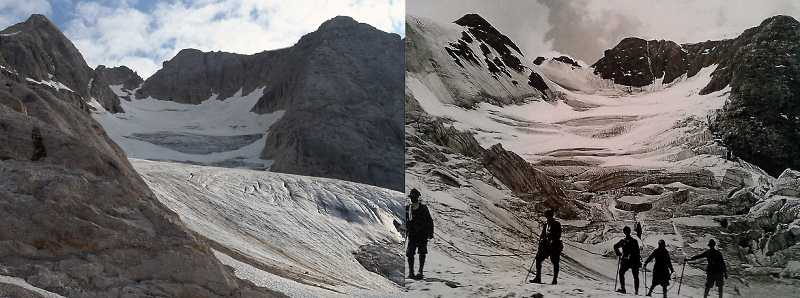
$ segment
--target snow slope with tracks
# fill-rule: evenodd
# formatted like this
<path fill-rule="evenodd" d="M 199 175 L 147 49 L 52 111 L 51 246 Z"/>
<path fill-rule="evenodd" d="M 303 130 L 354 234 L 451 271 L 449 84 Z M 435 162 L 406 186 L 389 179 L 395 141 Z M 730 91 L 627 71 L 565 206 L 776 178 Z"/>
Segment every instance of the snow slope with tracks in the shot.
<path fill-rule="evenodd" d="M 402 239 L 394 224 L 402 215 L 403 195 L 397 192 L 367 185 L 337 180 L 241 169 L 234 169 L 132 159 L 133 165 L 163 204 L 178 214 L 187 227 L 212 241 L 217 256 L 223 263 L 236 269 L 238 276 L 294 297 L 363 296 L 399 295 L 400 287 L 381 275 L 368 271 L 356 259 L 353 254 L 362 245 L 373 243 L 399 247 Z M 397 264 L 398 270 L 402 270 L 403 264 Z"/>

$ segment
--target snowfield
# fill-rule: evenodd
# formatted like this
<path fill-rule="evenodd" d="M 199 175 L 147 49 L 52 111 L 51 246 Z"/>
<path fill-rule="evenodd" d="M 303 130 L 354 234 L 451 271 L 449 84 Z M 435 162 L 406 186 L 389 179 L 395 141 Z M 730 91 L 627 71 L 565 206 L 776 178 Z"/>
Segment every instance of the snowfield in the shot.
<path fill-rule="evenodd" d="M 401 221 L 404 200 L 401 193 L 376 187 L 332 179 L 308 177 L 242 169 L 234 169 L 132 159 L 131 162 L 163 204 L 178 214 L 187 227 L 212 241 L 216 256 L 225 264 L 234 268 L 238 277 L 250 280 L 259 285 L 283 292 L 293 297 L 374 296 L 400 295 L 401 287 L 383 276 L 369 271 L 360 264 L 353 255 L 362 245 L 374 243 L 399 251 L 402 235 L 395 229 L 394 222 Z M 403 264 L 397 264 L 397 270 L 402 271 Z"/>
<path fill-rule="evenodd" d="M 110 87 L 120 98 L 121 106 L 125 112 L 114 114 L 107 112 L 96 100 L 90 103 L 94 109 L 93 116 L 103 127 L 111 138 L 132 158 L 174 161 L 231 167 L 238 167 L 262 169 L 268 168 L 271 162 L 260 158 L 270 126 L 283 116 L 283 111 L 260 115 L 250 111 L 262 95 L 264 88 L 259 88 L 245 95 L 240 92 L 224 100 L 218 100 L 215 95 L 197 105 L 148 98 L 127 100 L 122 98 L 136 92 L 124 90 L 119 84 Z"/>
<path fill-rule="evenodd" d="M 714 67 L 707 67 L 695 76 L 676 86 L 655 92 L 636 93 L 628 95 L 621 90 L 599 90 L 591 94 L 561 90 L 567 96 L 565 101 L 535 101 L 522 105 L 497 106 L 481 102 L 476 109 L 466 109 L 450 104 L 435 95 L 443 92 L 431 89 L 440 86 L 429 82 L 434 75 L 407 75 L 408 88 L 426 112 L 434 116 L 452 119 L 457 130 L 475 132 L 475 137 L 484 148 L 500 142 L 504 148 L 517 153 L 532 163 L 545 159 L 568 156 L 574 159 L 605 166 L 633 165 L 638 166 L 671 166 L 676 160 L 670 157 L 683 150 L 678 146 L 669 146 L 694 128 L 679 126 L 679 122 L 686 119 L 693 119 L 705 124 L 708 115 L 724 105 L 728 89 L 703 96 L 697 94 L 707 83 Z"/>

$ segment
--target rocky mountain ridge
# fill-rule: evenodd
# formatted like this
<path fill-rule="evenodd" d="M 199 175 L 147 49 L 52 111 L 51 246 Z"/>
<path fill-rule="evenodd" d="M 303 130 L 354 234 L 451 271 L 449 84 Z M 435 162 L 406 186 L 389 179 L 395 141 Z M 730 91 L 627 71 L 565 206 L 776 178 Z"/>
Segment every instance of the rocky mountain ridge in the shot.
<path fill-rule="evenodd" d="M 27 20 L 0 31 L 0 65 L 26 79 L 45 84 L 60 84 L 62 89 L 72 91 L 83 97 L 86 103 L 93 97 L 100 102 L 107 110 L 116 113 L 122 111 L 117 96 L 111 91 L 107 85 L 97 81 L 97 73 L 87 65 L 83 57 L 74 45 L 62 34 L 60 30 L 43 15 L 34 14 Z"/>
<path fill-rule="evenodd" d="M 342 179 L 401 190 L 403 184 L 402 165 L 402 124 L 403 44 L 398 35 L 383 32 L 367 24 L 359 23 L 349 17 L 340 16 L 324 22 L 317 30 L 302 37 L 294 46 L 248 55 L 220 52 L 204 52 L 193 49 L 182 50 L 171 60 L 164 62 L 163 68 L 147 79 L 136 92 L 137 99 L 150 97 L 161 100 L 192 104 L 198 104 L 215 95 L 217 100 L 225 100 L 235 94 L 248 94 L 259 88 L 264 92 L 251 110 L 258 115 L 282 111 L 281 119 L 270 126 L 261 157 L 273 161 L 270 169 L 277 172 Z"/>

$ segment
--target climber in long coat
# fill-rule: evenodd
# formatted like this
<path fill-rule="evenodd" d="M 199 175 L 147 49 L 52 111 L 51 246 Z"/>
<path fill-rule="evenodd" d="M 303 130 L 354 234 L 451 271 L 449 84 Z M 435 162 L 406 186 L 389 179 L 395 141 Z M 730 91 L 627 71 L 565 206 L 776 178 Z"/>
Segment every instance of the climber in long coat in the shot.
<path fill-rule="evenodd" d="M 406 206 L 407 240 L 408 244 L 406 252 L 409 273 L 408 277 L 412 279 L 421 279 L 424 277 L 423 272 L 425 264 L 427 252 L 427 241 L 433 238 L 434 228 L 434 224 L 428 208 L 426 205 L 420 202 L 420 192 L 416 189 L 411 189 L 409 196 L 411 204 Z M 419 253 L 419 271 L 415 276 L 414 272 L 414 257 L 415 253 Z"/>
<path fill-rule="evenodd" d="M 652 284 L 646 296 L 651 296 L 654 289 L 657 285 L 661 285 L 663 292 L 663 297 L 667 298 L 667 288 L 669 284 L 671 274 L 675 271 L 671 263 L 671 259 L 664 240 L 659 240 L 657 249 L 653 251 L 644 263 L 645 269 L 650 261 L 655 260 L 652 277 Z"/>

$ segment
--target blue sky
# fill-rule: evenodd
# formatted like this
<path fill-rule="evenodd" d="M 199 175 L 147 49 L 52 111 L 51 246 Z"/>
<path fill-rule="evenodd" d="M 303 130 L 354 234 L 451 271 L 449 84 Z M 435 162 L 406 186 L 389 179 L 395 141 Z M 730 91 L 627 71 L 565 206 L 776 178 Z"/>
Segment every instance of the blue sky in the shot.
<path fill-rule="evenodd" d="M 303 35 L 313 31 L 324 21 L 338 15 L 348 15 L 360 22 L 367 23 L 384 31 L 397 33 L 403 35 L 404 25 L 405 0 L 170 0 L 164 1 L 142 0 L 93 0 L 89 1 L 67 0 L 0 0 L 0 27 L 5 27 L 24 20 L 32 13 L 44 14 L 60 28 L 75 44 L 91 67 L 101 64 L 109 66 L 127 65 L 146 78 L 159 69 L 163 61 L 170 59 L 180 50 L 186 48 L 195 48 L 206 51 L 224 51 L 249 54 L 267 50 L 291 46 Z"/>

